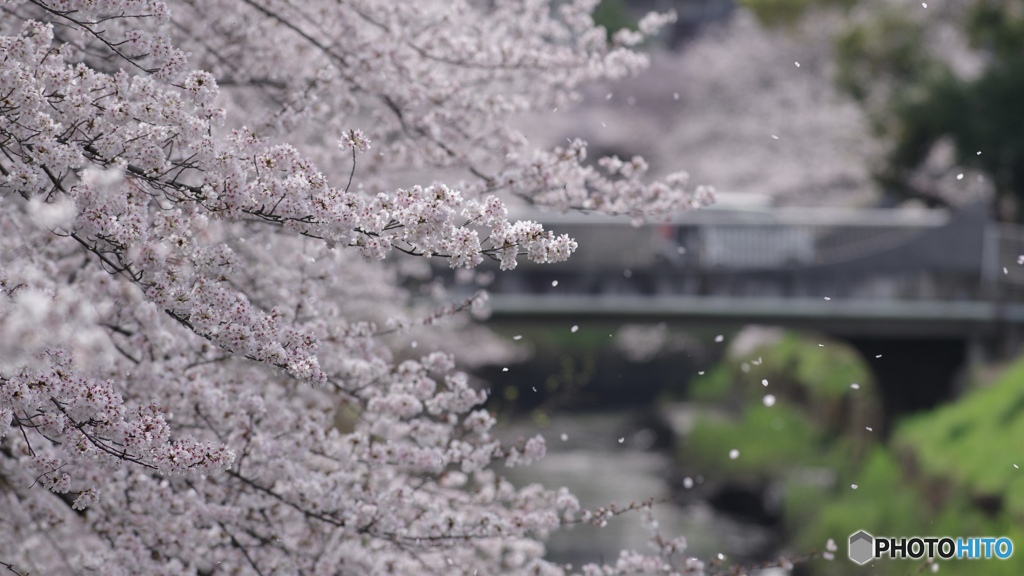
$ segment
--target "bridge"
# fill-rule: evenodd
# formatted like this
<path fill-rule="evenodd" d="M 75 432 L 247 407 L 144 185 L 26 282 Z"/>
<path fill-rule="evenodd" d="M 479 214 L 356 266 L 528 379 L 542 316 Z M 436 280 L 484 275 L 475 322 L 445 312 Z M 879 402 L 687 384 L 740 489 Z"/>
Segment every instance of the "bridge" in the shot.
<path fill-rule="evenodd" d="M 629 219 L 575 214 L 514 213 L 514 217 L 539 220 L 558 233 L 567 233 L 579 241 L 579 250 L 567 263 L 540 266 L 522 263 L 516 271 L 497 274 L 489 287 L 493 320 L 552 322 L 644 322 L 711 326 L 763 324 L 811 329 L 844 339 L 858 348 L 875 371 L 889 415 L 925 407 L 954 395 L 971 358 L 1015 352 L 1024 333 L 1024 267 L 1017 261 L 1024 253 L 1024 228 L 992 222 L 980 205 L 960 212 L 791 208 L 743 210 L 707 209 L 686 213 L 659 225 L 633 226 Z"/>

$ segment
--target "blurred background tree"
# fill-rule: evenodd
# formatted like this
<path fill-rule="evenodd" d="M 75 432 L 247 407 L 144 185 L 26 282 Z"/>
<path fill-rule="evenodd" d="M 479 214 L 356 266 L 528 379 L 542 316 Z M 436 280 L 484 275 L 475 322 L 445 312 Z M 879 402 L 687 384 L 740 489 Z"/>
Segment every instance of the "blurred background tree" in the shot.
<path fill-rule="evenodd" d="M 1020 113 L 1024 89 L 1024 3 L 1019 0 L 974 0 L 944 3 L 939 6 L 862 2 L 855 4 L 841 0 L 743 0 L 766 26 L 791 26 L 813 13 L 841 8 L 845 14 L 835 33 L 835 80 L 838 88 L 855 99 L 866 110 L 874 135 L 886 144 L 886 152 L 873 167 L 874 177 L 887 192 L 898 198 L 916 198 L 932 206 L 957 205 L 955 181 L 963 180 L 963 170 L 976 170 L 979 176 L 989 180 L 994 192 L 993 214 L 1002 220 L 1024 221 L 1024 114 Z"/>

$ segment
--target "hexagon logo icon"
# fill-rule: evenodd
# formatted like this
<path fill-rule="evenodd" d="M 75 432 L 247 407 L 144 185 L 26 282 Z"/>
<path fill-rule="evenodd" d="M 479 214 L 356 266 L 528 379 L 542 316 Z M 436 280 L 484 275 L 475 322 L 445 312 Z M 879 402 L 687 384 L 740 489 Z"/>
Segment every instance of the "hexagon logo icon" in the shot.
<path fill-rule="evenodd" d="M 874 558 L 873 547 L 873 536 L 865 531 L 861 530 L 849 536 L 848 557 L 854 562 L 860 565 L 864 565 Z"/>

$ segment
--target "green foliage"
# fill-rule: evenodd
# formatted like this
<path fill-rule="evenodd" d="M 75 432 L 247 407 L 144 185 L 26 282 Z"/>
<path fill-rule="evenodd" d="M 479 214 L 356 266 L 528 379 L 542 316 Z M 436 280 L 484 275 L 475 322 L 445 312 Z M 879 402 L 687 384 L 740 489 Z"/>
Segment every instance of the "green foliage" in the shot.
<path fill-rule="evenodd" d="M 596 24 L 605 28 L 609 39 L 618 31 L 625 28 L 636 29 L 636 21 L 630 13 L 625 0 L 601 0 L 593 12 L 592 16 Z"/>
<path fill-rule="evenodd" d="M 934 146 L 941 141 L 949 141 L 955 146 L 957 164 L 987 173 L 1001 198 L 1011 200 L 1017 211 L 1009 216 L 1013 219 L 1024 220 L 1024 116 L 1020 113 L 1024 82 L 1024 10 L 1019 0 L 974 0 L 965 11 L 955 8 L 941 12 L 946 22 L 924 19 L 905 8 L 893 7 L 872 11 L 870 18 L 853 24 L 836 39 L 837 86 L 865 106 L 877 135 L 890 146 L 884 164 L 876 169 L 878 180 L 891 191 L 937 201 L 933 192 L 916 188 L 910 182 L 912 174 L 925 162 Z M 984 65 L 978 76 L 958 77 L 942 51 L 933 49 L 927 39 L 929 28 L 939 25 L 954 25 L 973 46 Z"/>
<path fill-rule="evenodd" d="M 756 349 L 741 358 L 732 358 L 715 366 L 704 375 L 695 377 L 690 384 L 691 398 L 700 401 L 728 400 L 735 406 L 760 403 L 764 394 L 771 393 L 781 400 L 786 399 L 804 406 L 809 414 L 815 414 L 823 421 L 835 421 L 836 412 L 845 407 L 840 404 L 852 395 L 870 401 L 874 388 L 872 374 L 859 353 L 846 344 L 818 335 L 787 331 L 776 341 Z M 856 393 L 850 388 L 853 383 L 859 384 L 860 388 Z M 762 379 L 771 383 L 767 388 L 762 385 Z"/>
<path fill-rule="evenodd" d="M 795 546 L 809 548 L 820 547 L 823 539 L 832 537 L 840 547 L 837 561 L 821 567 L 820 573 L 835 576 L 863 574 L 864 569 L 845 560 L 845 544 L 849 535 L 862 529 L 876 535 L 897 536 L 930 535 L 936 532 L 925 527 L 928 508 L 919 495 L 919 490 L 904 481 L 899 465 L 888 450 L 878 447 L 870 453 L 854 482 L 839 482 L 828 488 L 801 485 L 795 482 L 787 486 L 784 502 L 788 528 L 794 532 Z M 872 562 L 871 573 L 881 575 L 902 575 L 914 572 L 916 563 L 900 561 Z M 805 500 L 809 497 L 816 509 L 811 508 Z"/>
<path fill-rule="evenodd" d="M 879 11 L 870 22 L 854 24 L 838 36 L 835 43 L 836 49 L 835 55 L 838 66 L 836 80 L 837 86 L 862 103 L 877 89 L 896 83 L 907 83 L 916 80 L 932 63 L 924 47 L 924 29 L 919 23 L 908 18 L 904 12 L 890 8 Z"/>
<path fill-rule="evenodd" d="M 835 487 L 824 488 L 819 484 L 804 484 L 794 481 L 788 482 L 784 498 L 787 527 L 794 532 L 794 544 L 798 547 L 809 548 L 820 547 L 820 539 L 831 537 L 840 545 L 840 557 L 844 551 L 844 543 L 850 534 L 862 529 L 875 535 L 894 536 L 994 536 L 1007 535 L 1016 543 L 1023 542 L 1024 530 L 1004 516 L 988 516 L 978 510 L 968 498 L 956 496 L 946 498 L 938 508 L 925 497 L 928 493 L 920 483 L 911 482 L 892 451 L 882 447 L 875 447 L 852 482 L 839 482 Z M 1017 554 L 1009 561 L 942 561 L 940 574 L 966 576 L 983 573 L 994 576 L 1020 574 L 1021 567 Z M 911 561 L 883 561 L 871 563 L 871 573 L 880 576 L 902 576 L 916 572 L 924 563 Z M 865 574 L 864 569 L 841 560 L 821 567 L 820 573 L 838 576 Z"/>
<path fill-rule="evenodd" d="M 862 529 L 877 535 L 917 535 L 928 510 L 919 495 L 919 489 L 905 482 L 898 464 L 890 451 L 881 447 L 872 450 L 854 481 L 839 483 L 829 491 L 827 504 L 821 509 L 806 530 L 802 530 L 798 542 L 807 545 L 814 545 L 813 539 L 827 534 L 839 541 L 845 536 Z M 788 502 L 798 501 L 800 496 L 796 493 Z M 852 484 L 857 484 L 857 489 L 852 488 Z"/>
<path fill-rule="evenodd" d="M 786 331 L 778 340 L 757 348 L 741 358 L 728 358 L 691 382 L 689 390 L 691 400 L 727 406 L 739 414 L 734 418 L 707 416 L 699 419 L 680 450 L 682 461 L 718 470 L 728 474 L 737 473 L 765 476 L 781 475 L 790 466 L 828 467 L 844 470 L 857 461 L 856 456 L 863 451 L 863 421 L 874 406 L 872 375 L 860 355 L 849 346 L 822 337 Z M 856 444 L 843 439 L 840 432 L 844 429 L 860 431 Z M 741 457 L 731 461 L 728 454 L 733 448 L 740 451 Z M 774 396 L 775 404 L 770 407 L 763 405 L 767 394 Z M 857 391 L 851 388 L 852 382 L 861 385 Z"/>
<path fill-rule="evenodd" d="M 762 24 L 769 26 L 789 26 L 801 19 L 812 4 L 812 0 L 741 0 L 741 5 L 751 10 Z"/>
<path fill-rule="evenodd" d="M 950 202 L 914 179 L 939 142 L 953 144 L 955 165 L 984 172 L 994 187 L 1005 218 L 1024 222 L 1024 114 L 1020 113 L 1024 89 L 1024 3 L 1020 0 L 968 0 L 941 4 L 941 8 L 924 10 L 918 3 L 871 3 L 867 0 L 741 0 L 766 26 L 794 26 L 814 11 L 838 7 L 852 15 L 835 37 L 836 86 L 863 106 L 875 133 L 888 149 L 884 159 L 874 169 L 876 179 L 887 191 L 941 205 Z M 965 58 L 959 46 L 935 40 L 940 27 L 944 38 L 954 28 L 975 52 Z M 978 74 L 957 75 L 951 62 L 973 59 L 982 64 Z M 864 10 L 848 10 L 858 3 Z"/>
<path fill-rule="evenodd" d="M 799 20 L 806 16 L 809 11 L 815 8 L 826 7 L 833 7 L 850 8 L 856 0 L 740 0 L 741 5 L 751 10 L 763 25 L 771 27 L 787 27 L 795 25 Z"/>
<path fill-rule="evenodd" d="M 977 389 L 956 403 L 906 419 L 896 429 L 891 448 L 874 447 L 860 470 L 840 476 L 849 480 L 837 482 L 835 487 L 823 487 L 821 483 L 802 483 L 792 475 L 786 486 L 784 514 L 797 546 L 813 547 L 824 535 L 840 542 L 860 528 L 877 535 L 1009 536 L 1015 543 L 1023 542 L 1024 532 L 1020 521 L 1024 516 L 1024 470 L 1013 467 L 1014 462 L 1024 467 L 1024 356 L 988 386 Z M 1022 560 L 1017 554 L 1009 561 L 942 562 L 941 574 L 964 576 L 982 573 L 995 576 L 1021 573 Z M 891 561 L 872 563 L 873 574 L 895 576 L 915 572 L 916 563 Z M 862 570 L 841 561 L 821 571 L 830 575 L 863 574 Z"/>
<path fill-rule="evenodd" d="M 1004 505 L 1015 518 L 1024 518 L 1024 357 L 1014 364 L 990 386 L 973 392 L 963 399 L 931 412 L 911 418 L 898 428 L 894 437 L 894 447 L 911 455 L 924 476 L 945 483 L 956 492 L 962 492 L 977 497 L 1005 498 Z"/>
<path fill-rule="evenodd" d="M 819 549 L 829 536 L 840 545 L 837 562 L 813 564 L 813 573 L 840 576 L 865 574 L 864 569 L 842 559 L 848 535 L 862 529 L 880 536 L 1008 536 L 1016 543 L 1024 542 L 1024 399 L 1024 356 L 1005 370 L 995 381 L 944 407 L 900 421 L 888 446 L 866 444 L 864 426 L 849 426 L 837 435 L 833 421 L 836 414 L 850 414 L 852 397 L 870 404 L 870 385 L 852 395 L 850 382 L 871 383 L 867 367 L 855 351 L 839 344 L 792 332 L 742 358 L 730 358 L 695 381 L 690 390 L 703 401 L 725 402 L 740 406 L 735 418 L 710 414 L 700 418 L 680 449 L 681 460 L 700 469 L 708 478 L 751 477 L 782 484 L 783 517 L 793 549 Z M 943 562 L 940 572 L 951 576 L 1021 574 L 1024 558 L 1017 553 L 1008 561 Z M 882 576 L 902 576 L 926 567 L 919 561 L 872 562 L 870 573 Z M 770 408 L 760 404 L 765 392 L 777 395 L 777 403 Z M 760 363 L 745 372 L 738 366 L 760 359 Z M 740 452 L 735 461 L 728 456 L 733 448 Z M 760 384 L 761 377 L 770 380 L 767 389 Z"/>
<path fill-rule="evenodd" d="M 775 476 L 785 474 L 792 466 L 819 465 L 825 457 L 822 434 L 816 430 L 814 424 L 797 407 L 778 405 L 770 407 L 749 406 L 740 420 L 735 422 L 721 418 L 707 417 L 700 418 L 684 444 L 681 455 L 684 461 L 701 463 L 702 469 L 729 474 L 749 474 L 763 476 Z M 740 456 L 734 460 L 728 456 L 733 449 L 739 450 Z M 831 457 L 840 458 L 836 451 L 831 451 Z"/>
<path fill-rule="evenodd" d="M 695 376 L 691 379 L 688 390 L 688 394 L 691 400 L 712 403 L 726 400 L 732 391 L 735 376 L 732 369 L 724 364 L 718 364 L 704 374 Z"/>
<path fill-rule="evenodd" d="M 789 331 L 776 346 L 756 352 L 763 359 L 762 372 L 781 379 L 781 383 L 799 386 L 806 391 L 812 403 L 833 401 L 850 393 L 852 383 L 860 384 L 862 390 L 872 391 L 873 376 L 860 355 L 850 346 L 824 337 L 805 335 Z"/>

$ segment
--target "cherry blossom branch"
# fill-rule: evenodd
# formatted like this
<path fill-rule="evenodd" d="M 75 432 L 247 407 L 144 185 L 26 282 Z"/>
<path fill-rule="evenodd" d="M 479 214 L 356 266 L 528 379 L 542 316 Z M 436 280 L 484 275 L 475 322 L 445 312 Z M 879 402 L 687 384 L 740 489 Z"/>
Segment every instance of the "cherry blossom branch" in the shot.
<path fill-rule="evenodd" d="M 0 566 L 4 567 L 8 571 L 13 574 L 17 576 L 30 576 L 26 573 L 23 573 L 17 570 L 13 564 L 5 562 L 0 559 Z"/>

